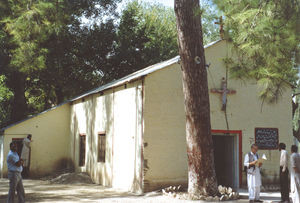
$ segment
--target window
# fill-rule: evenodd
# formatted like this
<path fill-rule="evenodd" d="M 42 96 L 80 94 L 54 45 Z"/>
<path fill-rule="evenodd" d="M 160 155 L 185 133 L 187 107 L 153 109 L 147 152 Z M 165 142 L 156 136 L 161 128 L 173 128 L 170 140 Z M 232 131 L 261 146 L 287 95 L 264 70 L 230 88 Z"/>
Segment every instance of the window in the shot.
<path fill-rule="evenodd" d="M 106 136 L 105 132 L 99 132 L 98 135 L 98 162 L 105 162 L 105 158 L 106 144 Z"/>
<path fill-rule="evenodd" d="M 86 135 L 84 134 L 80 134 L 79 152 L 79 166 L 83 166 L 85 165 L 85 161 L 86 145 Z"/>

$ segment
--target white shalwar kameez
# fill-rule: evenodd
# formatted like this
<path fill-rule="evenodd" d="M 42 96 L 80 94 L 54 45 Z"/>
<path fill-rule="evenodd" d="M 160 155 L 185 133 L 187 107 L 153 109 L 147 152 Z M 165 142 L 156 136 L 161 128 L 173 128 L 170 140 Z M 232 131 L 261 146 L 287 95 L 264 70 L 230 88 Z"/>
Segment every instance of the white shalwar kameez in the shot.
<path fill-rule="evenodd" d="M 291 162 L 291 197 L 293 201 L 293 203 L 300 203 L 300 173 L 296 173 L 294 169 L 295 166 L 300 172 L 300 154 L 296 153 L 292 153 L 290 160 Z"/>
<path fill-rule="evenodd" d="M 256 166 L 255 168 L 250 168 L 249 170 L 249 157 L 248 152 L 245 156 L 244 163 L 244 167 L 245 165 L 248 169 L 247 170 L 247 179 L 249 196 L 249 200 L 259 200 L 260 198 L 261 179 L 260 168 Z M 252 155 L 255 161 L 257 160 L 257 156 L 250 152 Z"/>
<path fill-rule="evenodd" d="M 30 152 L 30 148 L 31 140 L 27 138 L 24 138 L 23 142 L 23 146 L 21 154 L 21 158 L 22 158 L 24 162 L 23 165 L 24 167 L 28 167 L 29 165 Z"/>

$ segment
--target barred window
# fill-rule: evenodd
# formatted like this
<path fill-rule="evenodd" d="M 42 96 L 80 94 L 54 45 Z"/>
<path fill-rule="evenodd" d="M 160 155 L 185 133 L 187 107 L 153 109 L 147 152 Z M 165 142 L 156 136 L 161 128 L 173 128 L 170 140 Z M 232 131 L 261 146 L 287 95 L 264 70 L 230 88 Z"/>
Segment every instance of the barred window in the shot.
<path fill-rule="evenodd" d="M 86 135 L 84 134 L 80 134 L 79 152 L 79 166 L 84 166 L 85 164 L 86 148 Z"/>
<path fill-rule="evenodd" d="M 105 162 L 105 158 L 106 146 L 106 136 L 105 132 L 99 132 L 98 135 L 98 162 Z"/>

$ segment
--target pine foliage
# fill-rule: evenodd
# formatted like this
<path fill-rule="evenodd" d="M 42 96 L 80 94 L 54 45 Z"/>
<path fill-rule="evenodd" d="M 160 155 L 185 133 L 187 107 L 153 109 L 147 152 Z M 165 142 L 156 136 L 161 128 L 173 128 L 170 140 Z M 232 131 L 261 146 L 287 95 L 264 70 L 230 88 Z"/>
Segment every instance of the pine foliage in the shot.
<path fill-rule="evenodd" d="M 117 33 L 117 39 L 115 53 L 113 61 L 117 62 L 109 74 L 115 78 L 117 78 L 128 74 L 132 72 L 171 58 L 178 55 L 177 35 L 175 14 L 173 9 L 165 7 L 163 5 L 156 3 L 148 3 L 138 0 L 133 0 L 125 5 L 123 9 Z M 214 24 L 217 17 L 217 12 L 211 8 L 212 4 L 208 1 L 204 1 L 200 12 L 202 16 L 204 45 L 216 40 L 219 38 L 218 26 Z"/>
<path fill-rule="evenodd" d="M 297 68 L 299 64 L 300 44 L 300 0 L 276 0 L 272 1 L 250 0 L 215 0 L 215 2 L 224 13 L 225 19 L 226 38 L 233 43 L 233 50 L 237 57 L 237 61 L 231 58 L 224 60 L 230 69 L 232 76 L 236 78 L 255 78 L 261 86 L 262 90 L 259 96 L 265 101 L 272 102 L 276 102 L 287 85 L 295 85 L 297 78 Z"/>

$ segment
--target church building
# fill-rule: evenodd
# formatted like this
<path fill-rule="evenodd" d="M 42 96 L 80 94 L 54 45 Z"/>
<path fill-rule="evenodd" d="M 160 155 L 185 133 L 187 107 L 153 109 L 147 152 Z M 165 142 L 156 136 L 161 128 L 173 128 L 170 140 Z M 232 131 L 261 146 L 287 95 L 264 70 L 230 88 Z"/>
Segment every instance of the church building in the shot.
<path fill-rule="evenodd" d="M 120 79 L 90 91 L 53 108 L 20 122 L 2 129 L 0 137 L 0 170 L 2 177 L 7 174 L 6 159 L 10 141 L 25 138 L 27 134 L 32 134 L 33 139 L 31 157 L 30 171 L 32 176 L 43 176 L 67 165 L 73 165 L 77 172 L 87 172 L 95 183 L 123 190 L 137 192 L 143 192 L 174 185 L 187 185 L 188 177 L 186 148 L 184 100 L 182 85 L 182 76 L 179 56 L 146 68 Z M 259 97 L 260 87 L 255 80 L 239 80 L 231 78 L 222 59 L 232 55 L 230 45 L 224 40 L 220 40 L 205 46 L 205 51 L 208 74 L 212 134 L 214 145 L 217 179 L 219 184 L 236 188 L 246 183 L 246 176 L 243 170 L 243 159 L 245 154 L 249 152 L 251 144 L 257 143 L 260 149 L 259 154 L 265 154 L 267 158 L 262 168 L 262 184 L 279 183 L 279 159 L 278 142 L 284 142 L 289 147 L 293 144 L 292 125 L 292 88 L 287 86 L 283 92 L 281 98 L 274 104 L 263 103 Z"/>

